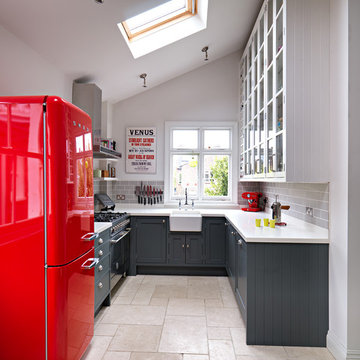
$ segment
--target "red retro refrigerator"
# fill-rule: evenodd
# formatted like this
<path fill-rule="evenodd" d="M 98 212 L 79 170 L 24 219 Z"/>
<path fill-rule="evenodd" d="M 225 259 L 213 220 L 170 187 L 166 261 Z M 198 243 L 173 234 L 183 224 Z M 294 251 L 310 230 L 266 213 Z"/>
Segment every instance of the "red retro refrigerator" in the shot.
<path fill-rule="evenodd" d="M 1 173 L 0 188 L 0 254 L 2 259 L 0 307 L 0 358 L 4 360 L 79 359 L 86 349 L 93 335 L 94 289 L 94 237 L 93 185 L 91 120 L 88 115 L 73 105 L 58 97 L 37 96 L 33 97 L 0 97 L 0 169 Z"/>

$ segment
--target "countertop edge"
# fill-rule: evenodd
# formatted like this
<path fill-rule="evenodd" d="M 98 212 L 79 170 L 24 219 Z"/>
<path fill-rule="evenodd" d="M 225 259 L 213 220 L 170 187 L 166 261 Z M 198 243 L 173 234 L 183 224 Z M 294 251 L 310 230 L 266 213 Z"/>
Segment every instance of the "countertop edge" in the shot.
<path fill-rule="evenodd" d="M 283 234 L 288 230 L 285 228 L 276 228 L 275 230 L 268 228 L 263 228 L 257 229 L 253 228 L 247 224 L 242 223 L 241 217 L 243 213 L 233 213 L 234 209 L 194 209 L 199 211 L 203 217 L 224 217 L 238 232 L 247 243 L 278 243 L 301 244 L 329 244 L 328 230 L 295 218 L 288 216 L 284 216 L 285 220 L 289 222 L 289 226 L 300 227 L 298 226 L 311 227 L 303 232 L 303 235 L 297 235 L 297 233 Z M 126 211 L 131 216 L 164 216 L 168 217 L 174 209 L 170 208 L 160 208 L 144 209 L 122 207 L 114 210 L 119 211 Z M 245 234 L 245 230 L 241 229 L 242 225 L 252 232 L 261 231 L 278 231 L 278 234 L 273 233 L 268 237 L 259 234 Z M 246 214 L 247 217 L 251 216 L 270 217 L 270 213 L 265 212 Z M 296 229 L 294 230 L 301 234 L 301 229 Z M 320 234 L 316 234 L 316 232 L 321 232 Z"/>
<path fill-rule="evenodd" d="M 110 222 L 95 222 L 94 225 L 94 232 L 99 233 L 111 227 L 112 225 L 112 223 Z"/>

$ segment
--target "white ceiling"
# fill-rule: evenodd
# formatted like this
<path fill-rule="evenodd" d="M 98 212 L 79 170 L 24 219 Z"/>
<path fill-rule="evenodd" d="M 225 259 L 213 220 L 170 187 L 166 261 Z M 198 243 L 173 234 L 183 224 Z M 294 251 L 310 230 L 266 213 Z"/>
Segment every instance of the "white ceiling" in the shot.
<path fill-rule="evenodd" d="M 209 0 L 208 19 L 207 29 L 135 60 L 118 29 L 117 23 L 166 1 L 167 0 L 107 0 L 101 5 L 92 0 L 0 0 L 0 24 L 27 44 L 54 65 L 72 80 L 79 79 L 95 83 L 103 90 L 103 100 L 115 102 L 134 95 L 144 90 L 139 74 L 144 72 L 148 73 L 147 81 L 150 88 L 206 64 L 203 60 L 204 56 L 201 50 L 204 45 L 209 45 L 209 60 L 212 61 L 243 48 L 257 16 L 262 0 Z"/>

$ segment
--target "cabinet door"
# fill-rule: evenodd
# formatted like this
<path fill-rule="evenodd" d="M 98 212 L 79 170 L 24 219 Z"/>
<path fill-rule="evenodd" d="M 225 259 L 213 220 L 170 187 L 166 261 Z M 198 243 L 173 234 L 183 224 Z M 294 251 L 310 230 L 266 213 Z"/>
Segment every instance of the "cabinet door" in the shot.
<path fill-rule="evenodd" d="M 243 318 L 246 323 L 247 292 L 247 247 L 246 242 L 239 236 L 241 235 L 236 234 L 234 240 L 236 248 L 236 264 L 235 289 L 235 293 L 238 304 Z"/>
<path fill-rule="evenodd" d="M 167 223 L 166 218 L 154 217 L 148 217 L 144 218 L 138 218 L 136 224 L 136 247 L 137 263 L 156 263 L 161 264 L 166 263 L 166 243 L 167 245 L 166 237 Z"/>
<path fill-rule="evenodd" d="M 195 235 L 186 235 L 186 263 L 189 264 L 202 264 L 203 262 L 203 239 L 201 235 L 193 234 Z"/>
<path fill-rule="evenodd" d="M 223 218 L 213 219 L 210 218 L 205 220 L 205 235 L 206 257 L 206 264 L 219 265 L 225 265 L 225 222 Z"/>
<path fill-rule="evenodd" d="M 186 239 L 185 235 L 179 234 L 181 235 L 175 234 L 170 234 L 168 237 L 168 247 L 169 251 L 168 256 L 168 263 L 171 264 L 185 264 L 185 245 Z"/>
<path fill-rule="evenodd" d="M 234 228 L 230 225 L 228 226 L 227 235 L 227 248 L 228 258 L 227 271 L 230 283 L 233 290 L 235 290 L 235 279 L 236 261 L 235 249 L 236 251 L 235 242 L 235 232 Z"/>

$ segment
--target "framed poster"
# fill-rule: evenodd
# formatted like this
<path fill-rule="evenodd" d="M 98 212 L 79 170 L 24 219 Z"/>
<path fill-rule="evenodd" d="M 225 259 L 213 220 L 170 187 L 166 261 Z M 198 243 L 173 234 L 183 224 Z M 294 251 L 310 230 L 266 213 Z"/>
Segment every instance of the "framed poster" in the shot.
<path fill-rule="evenodd" d="M 126 173 L 152 174 L 156 173 L 156 128 L 152 127 L 132 127 L 126 129 Z"/>

